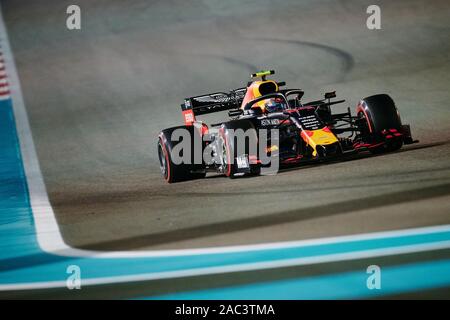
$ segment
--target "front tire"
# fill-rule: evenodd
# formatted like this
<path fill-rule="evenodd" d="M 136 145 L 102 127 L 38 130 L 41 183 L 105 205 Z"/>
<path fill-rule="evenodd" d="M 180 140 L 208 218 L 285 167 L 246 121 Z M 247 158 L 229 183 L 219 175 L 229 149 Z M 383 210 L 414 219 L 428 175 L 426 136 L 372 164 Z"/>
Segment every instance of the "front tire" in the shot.
<path fill-rule="evenodd" d="M 246 173 L 248 175 L 260 175 L 260 164 L 251 163 L 250 157 L 257 159 L 257 149 L 254 155 L 249 142 L 252 140 L 257 143 L 258 139 L 255 127 L 251 121 L 241 119 L 243 120 L 235 120 L 223 124 L 220 130 L 220 139 L 222 140 L 221 144 L 223 149 L 222 156 L 222 160 L 224 164 L 224 172 L 227 177 L 235 178 L 237 173 L 242 173 L 242 169 L 238 168 L 237 163 L 238 157 L 247 155 L 248 162 L 249 166 Z M 243 132 L 247 132 L 250 130 L 251 139 L 245 141 L 245 150 L 244 154 L 238 154 L 237 139 L 231 132 L 236 130 L 243 130 Z"/>
<path fill-rule="evenodd" d="M 402 129 L 401 120 L 397 109 L 394 102 L 390 96 L 386 94 L 379 94 L 362 99 L 358 105 L 356 111 L 357 115 L 361 121 L 361 134 L 364 140 L 375 147 L 369 147 L 369 150 L 373 153 L 379 153 L 395 151 L 401 148 L 403 144 L 403 139 L 400 137 L 396 137 L 386 141 L 386 132 L 390 133 L 391 130 L 400 133 Z"/>

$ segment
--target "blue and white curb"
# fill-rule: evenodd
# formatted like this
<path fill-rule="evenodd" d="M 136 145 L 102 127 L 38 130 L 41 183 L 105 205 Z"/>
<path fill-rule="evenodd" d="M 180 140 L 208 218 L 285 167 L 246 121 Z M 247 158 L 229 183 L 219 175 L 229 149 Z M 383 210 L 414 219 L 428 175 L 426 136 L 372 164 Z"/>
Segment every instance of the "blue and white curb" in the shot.
<path fill-rule="evenodd" d="M 159 299 L 181 300 L 199 299 L 203 300 L 226 299 L 239 300 L 254 299 L 260 300 L 283 299 L 287 300 L 292 299 L 304 300 L 319 299 L 358 299 L 400 294 L 411 291 L 411 279 L 414 283 L 414 290 L 419 291 L 444 288 L 450 286 L 450 259 L 440 261 L 412 263 L 399 266 L 386 266 L 382 268 L 382 277 L 380 290 L 369 290 L 363 285 L 367 280 L 367 275 L 364 270 L 354 271 L 311 277 L 295 278 L 251 284 L 232 286 L 231 287 L 183 292 L 151 297 L 148 299 Z"/>

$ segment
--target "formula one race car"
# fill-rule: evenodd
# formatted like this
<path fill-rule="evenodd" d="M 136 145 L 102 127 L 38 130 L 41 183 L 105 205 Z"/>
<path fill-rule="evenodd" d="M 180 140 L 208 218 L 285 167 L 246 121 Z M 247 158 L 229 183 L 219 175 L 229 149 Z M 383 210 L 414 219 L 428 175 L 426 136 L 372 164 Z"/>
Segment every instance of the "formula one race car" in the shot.
<path fill-rule="evenodd" d="M 336 97 L 335 91 L 324 94 L 324 99 L 303 103 L 301 99 L 304 93 L 301 89 L 280 89 L 286 83 L 265 79 L 269 75 L 274 74 L 273 70 L 256 73 L 252 75 L 253 80 L 245 87 L 233 90 L 228 93 L 221 92 L 188 98 L 181 106 L 185 125 L 166 129 L 160 132 L 158 142 L 158 154 L 162 175 L 168 183 L 205 177 L 207 172 L 214 172 L 224 174 L 230 178 L 248 174 L 257 175 L 265 168 L 273 168 L 273 163 L 282 166 L 296 164 L 306 161 L 324 160 L 341 156 L 345 154 L 366 151 L 377 153 L 396 151 L 404 145 L 417 142 L 412 139 L 409 125 L 402 125 L 399 114 L 393 100 L 387 94 L 379 94 L 362 99 L 356 107 L 356 115 L 352 115 L 349 107 L 345 113 L 333 113 L 331 107 L 346 100 L 331 100 Z M 220 123 L 208 125 L 197 120 L 197 116 L 227 110 L 230 120 Z"/>

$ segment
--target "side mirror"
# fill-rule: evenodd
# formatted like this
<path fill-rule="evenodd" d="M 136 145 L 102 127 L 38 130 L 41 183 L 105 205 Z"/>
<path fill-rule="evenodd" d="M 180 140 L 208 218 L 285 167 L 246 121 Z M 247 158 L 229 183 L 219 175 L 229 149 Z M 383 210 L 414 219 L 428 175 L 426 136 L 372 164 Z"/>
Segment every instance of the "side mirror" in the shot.
<path fill-rule="evenodd" d="M 247 110 L 247 113 L 251 115 L 255 115 L 258 116 L 263 114 L 263 112 L 261 108 L 262 107 L 256 106 L 252 107 L 251 109 Z"/>
<path fill-rule="evenodd" d="M 324 97 L 326 98 L 324 99 L 329 99 L 337 97 L 336 96 L 336 91 L 332 91 L 334 92 L 329 92 L 325 93 Z"/>
<path fill-rule="evenodd" d="M 234 117 L 239 116 L 243 114 L 243 110 L 241 109 L 235 109 L 237 110 L 232 110 L 228 111 L 228 115 L 231 117 Z"/>

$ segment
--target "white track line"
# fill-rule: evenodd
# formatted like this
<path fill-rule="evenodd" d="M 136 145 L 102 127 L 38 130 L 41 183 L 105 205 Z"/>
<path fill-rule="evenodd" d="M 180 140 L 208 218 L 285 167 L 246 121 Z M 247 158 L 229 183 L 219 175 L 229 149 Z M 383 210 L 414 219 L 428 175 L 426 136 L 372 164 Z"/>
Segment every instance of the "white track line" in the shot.
<path fill-rule="evenodd" d="M 249 251 L 285 248 L 315 244 L 323 244 L 337 242 L 354 241 L 406 235 L 421 234 L 432 232 L 450 230 L 450 225 L 391 231 L 307 240 L 259 244 L 190 249 L 172 250 L 126 251 L 120 251 L 106 252 L 76 249 L 67 245 L 62 237 L 53 209 L 49 201 L 39 164 L 31 132 L 18 76 L 0 6 L 0 36 L 4 63 L 8 72 L 10 89 L 22 156 L 29 192 L 30 201 L 36 228 L 36 234 L 38 243 L 42 250 L 48 253 L 63 256 L 78 257 L 115 258 L 157 257 L 166 256 L 193 255 Z"/>
<path fill-rule="evenodd" d="M 98 278 L 87 279 L 83 279 L 81 284 L 83 287 L 87 286 L 122 283 L 147 281 L 188 277 L 249 271 L 264 270 L 296 266 L 312 265 L 316 264 L 354 260 L 397 255 L 403 254 L 423 252 L 450 248 L 450 240 L 437 243 L 399 247 L 395 247 L 388 249 L 380 249 L 368 250 L 351 253 L 334 254 L 303 258 L 290 259 L 234 265 L 183 270 L 122 276 Z M 39 289 L 62 288 L 66 288 L 66 281 L 53 281 L 51 282 L 41 282 L 0 285 L 0 291 L 35 290 Z"/>

